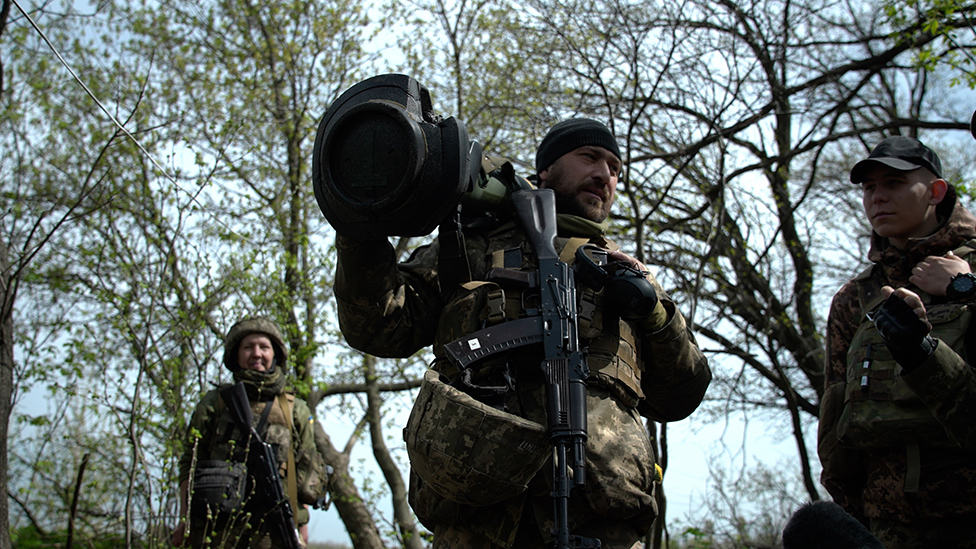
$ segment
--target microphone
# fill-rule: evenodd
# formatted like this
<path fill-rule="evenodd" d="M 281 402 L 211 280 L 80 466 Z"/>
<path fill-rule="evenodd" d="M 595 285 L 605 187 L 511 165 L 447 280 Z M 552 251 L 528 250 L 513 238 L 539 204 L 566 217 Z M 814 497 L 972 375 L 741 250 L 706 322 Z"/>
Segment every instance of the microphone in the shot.
<path fill-rule="evenodd" d="M 794 512 L 783 531 L 783 549 L 885 549 L 884 545 L 859 521 L 834 502 L 824 501 L 806 503 Z"/>

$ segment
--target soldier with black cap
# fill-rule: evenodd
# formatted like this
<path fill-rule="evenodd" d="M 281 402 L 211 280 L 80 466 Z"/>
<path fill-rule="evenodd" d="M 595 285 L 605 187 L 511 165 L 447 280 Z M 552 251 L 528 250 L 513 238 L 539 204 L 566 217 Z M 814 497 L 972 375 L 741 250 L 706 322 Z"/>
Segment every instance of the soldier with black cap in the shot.
<path fill-rule="evenodd" d="M 550 449 L 544 436 L 546 417 L 541 343 L 513 346 L 511 350 L 493 354 L 464 370 L 449 359 L 444 347 L 478 330 L 500 327 L 538 313 L 538 291 L 530 277 L 539 269 L 534 252 L 519 224 L 511 220 L 499 226 L 464 228 L 464 275 L 448 278 L 440 240 L 415 250 L 408 261 L 398 264 L 388 240 L 357 238 L 355 234 L 339 234 L 335 290 L 341 330 L 352 347 L 382 357 L 408 357 L 432 343 L 435 357 L 404 433 L 411 462 L 410 503 L 423 524 L 434 532 L 434 548 L 544 547 L 552 544 L 553 509 Z M 558 232 L 555 245 L 564 261 L 571 264 L 577 250 L 589 244 L 612 260 L 642 272 L 658 297 L 641 315 L 625 320 L 604 293 L 577 283 L 579 342 L 586 351 L 590 374 L 587 387 L 586 489 L 570 498 L 569 527 L 574 534 L 600 539 L 604 548 L 629 548 L 649 531 L 657 512 L 654 494 L 659 477 L 654 452 L 641 416 L 669 422 L 686 417 L 699 405 L 712 374 L 678 308 L 646 268 L 605 237 L 622 163 L 617 141 L 605 124 L 589 119 L 568 119 L 553 126 L 535 155 L 537 186 L 555 191 Z"/>
<path fill-rule="evenodd" d="M 256 479 L 248 468 L 249 433 L 236 423 L 221 391 L 222 387 L 208 391 L 198 404 L 188 424 L 179 465 L 180 521 L 172 536 L 174 546 L 246 549 L 272 549 L 285 546 L 263 515 L 270 508 L 269 503 L 254 496 Z M 314 418 L 306 402 L 286 388 L 287 347 L 277 324 L 268 317 L 257 316 L 243 319 L 232 326 L 224 341 L 223 365 L 232 372 L 235 382 L 243 384 L 259 436 L 274 448 L 283 490 L 292 509 L 302 542 L 307 543 L 308 505 L 319 503 L 327 494 L 327 467 L 314 442 Z"/>
<path fill-rule="evenodd" d="M 976 377 L 971 366 L 976 340 L 971 321 L 976 295 L 976 281 L 970 265 L 976 260 L 976 218 L 957 202 L 955 188 L 944 180 L 939 155 L 914 138 L 898 136 L 883 140 L 851 170 L 850 180 L 861 187 L 863 208 L 873 230 L 868 258 L 872 265 L 842 287 L 832 301 L 827 327 L 825 389 L 821 402 L 818 449 L 823 468 L 821 481 L 836 502 L 863 523 L 890 549 L 906 547 L 976 547 L 976 411 Z"/>

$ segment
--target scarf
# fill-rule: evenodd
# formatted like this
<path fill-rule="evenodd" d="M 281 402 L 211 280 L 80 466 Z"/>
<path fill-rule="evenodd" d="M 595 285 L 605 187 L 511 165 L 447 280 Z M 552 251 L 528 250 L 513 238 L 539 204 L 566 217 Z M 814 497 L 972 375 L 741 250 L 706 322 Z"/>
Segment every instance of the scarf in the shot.
<path fill-rule="evenodd" d="M 604 235 L 609 225 L 608 219 L 599 223 L 575 215 L 558 213 L 557 216 L 557 228 L 560 236 L 570 236 L 593 237 Z"/>
<path fill-rule="evenodd" d="M 283 392 L 286 380 L 282 368 L 275 366 L 271 371 L 267 372 L 245 369 L 241 368 L 234 372 L 234 380 L 243 382 L 248 398 L 250 402 L 265 402 L 273 399 Z"/>

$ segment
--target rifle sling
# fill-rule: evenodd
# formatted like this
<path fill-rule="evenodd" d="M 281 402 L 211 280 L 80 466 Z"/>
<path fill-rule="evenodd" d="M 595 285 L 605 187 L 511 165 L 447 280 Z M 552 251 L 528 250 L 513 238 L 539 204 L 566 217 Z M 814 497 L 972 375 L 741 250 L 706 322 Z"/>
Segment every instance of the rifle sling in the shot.
<path fill-rule="evenodd" d="M 292 510 L 297 511 L 297 474 L 295 468 L 294 446 L 290 443 L 287 459 L 287 494 Z M 292 406 L 286 395 L 282 393 L 277 397 L 287 422 L 293 425 Z M 270 400 L 266 404 L 255 430 L 259 434 L 266 425 L 275 400 Z M 250 433 L 250 426 L 246 425 L 246 419 L 233 412 L 235 407 L 229 406 L 232 417 L 244 432 Z M 234 397 L 235 393 L 230 390 L 226 389 L 221 391 L 222 398 L 226 400 Z M 294 430 L 289 428 L 290 433 Z"/>
<path fill-rule="evenodd" d="M 295 466 L 294 439 L 290 445 L 287 457 L 287 495 L 293 512 L 297 515 L 298 508 L 297 489 L 297 472 Z M 293 427 L 294 423 L 292 416 L 292 406 L 286 395 L 283 393 L 277 396 L 287 422 L 288 421 Z M 289 432 L 294 432 L 290 427 Z"/>
<path fill-rule="evenodd" d="M 255 431 L 260 435 L 266 427 L 274 401 L 270 400 L 265 403 L 265 407 L 259 420 L 255 427 Z"/>

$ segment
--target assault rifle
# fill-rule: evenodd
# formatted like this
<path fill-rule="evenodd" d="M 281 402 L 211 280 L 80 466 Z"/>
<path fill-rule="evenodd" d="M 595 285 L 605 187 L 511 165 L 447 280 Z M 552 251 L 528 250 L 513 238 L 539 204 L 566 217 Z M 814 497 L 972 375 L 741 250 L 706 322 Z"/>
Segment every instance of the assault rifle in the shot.
<path fill-rule="evenodd" d="M 472 333 L 445 345 L 446 354 L 462 372 L 478 361 L 495 354 L 542 342 L 545 356 L 541 364 L 546 390 L 547 431 L 553 450 L 553 487 L 555 548 L 560 549 L 600 548 L 600 540 L 570 534 L 568 523 L 569 498 L 572 488 L 585 486 L 585 445 L 587 438 L 586 393 L 587 363 L 579 345 L 575 280 L 574 273 L 565 262 L 560 260 L 554 244 L 556 233 L 555 195 L 551 189 L 524 189 L 510 194 L 514 209 L 537 257 L 539 267 L 538 272 L 530 273 L 511 272 L 502 274 L 527 287 L 540 289 L 540 315 L 507 321 Z"/>
<path fill-rule="evenodd" d="M 538 275 L 544 356 L 541 365 L 545 379 L 548 423 L 548 433 L 553 449 L 553 470 L 554 534 L 556 548 L 597 548 L 601 546 L 600 540 L 570 534 L 568 522 L 569 501 L 571 488 L 585 486 L 585 445 L 587 438 L 586 393 L 587 363 L 579 347 L 575 279 L 573 272 L 567 264 L 560 260 L 554 245 L 556 234 L 555 194 L 551 189 L 515 191 L 511 196 L 516 213 L 537 257 L 539 268 Z M 568 477 L 572 469 L 572 480 Z"/>
<path fill-rule="evenodd" d="M 267 511 L 263 518 L 270 523 L 272 534 L 281 540 L 283 549 L 301 549 L 298 531 L 294 521 L 294 514 L 282 486 L 277 459 L 271 445 L 263 441 L 253 425 L 253 417 L 243 382 L 238 382 L 234 385 L 221 391 L 221 395 L 227 405 L 233 419 L 244 431 L 249 433 L 248 464 L 249 473 L 254 479 L 254 489 L 249 501 L 266 504 Z M 266 405 L 272 407 L 273 401 Z M 293 470 L 288 474 L 296 474 Z"/>

